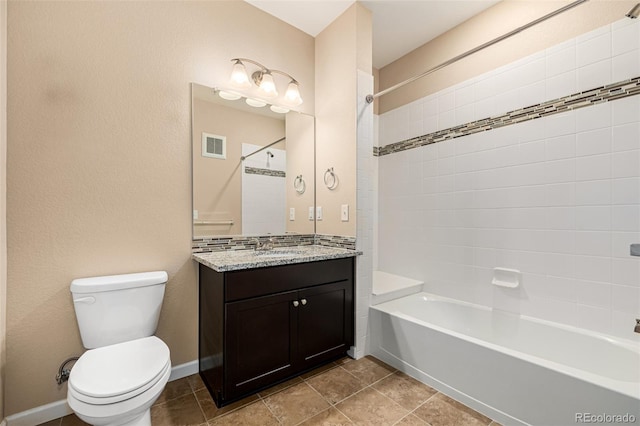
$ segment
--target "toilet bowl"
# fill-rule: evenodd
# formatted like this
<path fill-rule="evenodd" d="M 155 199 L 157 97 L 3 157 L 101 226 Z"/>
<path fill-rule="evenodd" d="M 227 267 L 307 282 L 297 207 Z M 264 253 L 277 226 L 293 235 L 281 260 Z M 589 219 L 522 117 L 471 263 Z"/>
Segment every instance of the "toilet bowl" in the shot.
<path fill-rule="evenodd" d="M 68 380 L 67 402 L 78 417 L 89 424 L 104 426 L 151 426 L 150 408 L 163 391 L 171 373 L 170 351 L 166 344 L 153 334 L 156 329 L 168 274 L 162 272 L 154 272 L 79 279 L 72 282 L 71 291 L 83 345 L 88 349 L 73 366 Z"/>
<path fill-rule="evenodd" d="M 150 408 L 160 395 L 168 381 L 171 371 L 168 347 L 156 336 L 145 338 L 86 351 L 75 364 L 70 374 L 67 400 L 69 405 L 79 418 L 92 425 L 150 425 Z"/>

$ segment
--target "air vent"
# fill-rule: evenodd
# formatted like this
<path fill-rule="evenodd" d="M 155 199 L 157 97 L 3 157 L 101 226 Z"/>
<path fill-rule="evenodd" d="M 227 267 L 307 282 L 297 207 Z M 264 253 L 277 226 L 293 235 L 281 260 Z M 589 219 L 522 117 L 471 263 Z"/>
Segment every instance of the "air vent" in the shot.
<path fill-rule="evenodd" d="M 224 136 L 216 135 L 202 132 L 202 156 L 205 157 L 221 159 L 226 159 L 226 137 Z"/>

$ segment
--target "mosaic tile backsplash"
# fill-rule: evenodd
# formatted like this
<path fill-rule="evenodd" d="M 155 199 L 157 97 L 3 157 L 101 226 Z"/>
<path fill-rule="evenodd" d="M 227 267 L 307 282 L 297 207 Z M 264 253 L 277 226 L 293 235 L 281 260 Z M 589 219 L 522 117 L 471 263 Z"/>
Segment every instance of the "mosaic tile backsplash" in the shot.
<path fill-rule="evenodd" d="M 282 177 L 282 178 L 286 177 L 285 171 L 260 168 L 246 166 L 244 170 L 246 174 L 253 174 L 267 176 L 278 177 Z"/>
<path fill-rule="evenodd" d="M 640 76 L 631 79 L 577 93 L 561 98 L 529 106 L 505 113 L 499 116 L 486 118 L 394 143 L 372 149 L 375 156 L 381 156 L 461 137 L 541 118 L 577 109 L 591 106 L 601 103 L 636 95 L 640 93 Z"/>
<path fill-rule="evenodd" d="M 236 250 L 251 250 L 255 249 L 257 243 L 263 244 L 271 240 L 274 247 L 286 247 L 306 245 L 318 245 L 349 249 L 355 250 L 355 237 L 335 236 L 330 235 L 308 234 L 287 234 L 283 235 L 239 236 L 196 238 L 192 242 L 192 253 L 202 253 L 215 251 Z"/>

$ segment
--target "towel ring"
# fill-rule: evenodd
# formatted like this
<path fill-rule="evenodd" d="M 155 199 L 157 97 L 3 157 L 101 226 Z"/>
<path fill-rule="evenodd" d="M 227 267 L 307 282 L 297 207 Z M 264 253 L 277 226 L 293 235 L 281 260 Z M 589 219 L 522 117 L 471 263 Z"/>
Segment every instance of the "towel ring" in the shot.
<path fill-rule="evenodd" d="M 305 192 L 306 188 L 306 184 L 301 173 L 301 175 L 296 176 L 295 180 L 293 185 L 295 190 L 298 194 L 302 194 Z"/>
<path fill-rule="evenodd" d="M 333 167 L 332 167 L 328 169 L 327 170 L 324 175 L 324 182 L 328 189 L 331 190 L 335 189 L 338 185 L 338 179 L 334 171 Z"/>

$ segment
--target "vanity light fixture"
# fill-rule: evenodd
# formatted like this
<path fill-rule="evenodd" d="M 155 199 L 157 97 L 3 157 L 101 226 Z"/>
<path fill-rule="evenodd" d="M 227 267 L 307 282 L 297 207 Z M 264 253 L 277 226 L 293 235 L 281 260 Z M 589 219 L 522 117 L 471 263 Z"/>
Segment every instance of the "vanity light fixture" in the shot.
<path fill-rule="evenodd" d="M 229 100 L 237 100 L 241 98 L 242 96 L 236 93 L 222 90 L 220 90 L 217 95 L 224 99 Z"/>
<path fill-rule="evenodd" d="M 249 105 L 253 107 L 257 107 L 258 108 L 263 107 L 267 105 L 267 103 L 261 100 L 253 98 L 246 98 L 245 102 Z"/>
<path fill-rule="evenodd" d="M 261 99 L 253 98 L 246 98 L 240 94 L 234 91 L 226 90 L 221 90 L 217 88 L 213 88 L 213 92 L 221 98 L 226 100 L 233 101 L 244 98 L 245 103 L 253 107 L 260 108 L 264 107 L 269 104 Z M 280 114 L 287 114 L 290 110 L 289 108 L 278 105 L 271 104 L 269 107 L 272 112 Z"/>
<path fill-rule="evenodd" d="M 299 82 L 289 74 L 275 69 L 269 69 L 263 65 L 255 61 L 245 58 L 235 58 L 231 60 L 234 62 L 230 83 L 233 87 L 245 90 L 251 88 L 251 81 L 253 81 L 259 88 L 262 95 L 267 98 L 274 98 L 278 96 L 278 93 L 274 79 L 272 74 L 279 74 L 285 76 L 290 80 L 282 103 L 291 106 L 297 106 L 303 103 L 299 90 Z M 250 79 L 245 66 L 246 62 L 259 68 L 252 73 Z"/>
<path fill-rule="evenodd" d="M 290 110 L 286 108 L 281 107 L 276 105 L 271 105 L 270 108 L 270 110 L 276 113 L 283 114 L 288 113 Z"/>

